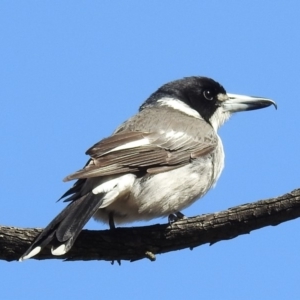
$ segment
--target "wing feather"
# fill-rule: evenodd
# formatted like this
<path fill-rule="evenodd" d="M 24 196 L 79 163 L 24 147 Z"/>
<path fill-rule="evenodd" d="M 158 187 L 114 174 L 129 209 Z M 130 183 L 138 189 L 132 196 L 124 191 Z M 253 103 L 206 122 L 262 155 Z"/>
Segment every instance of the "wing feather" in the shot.
<path fill-rule="evenodd" d="M 189 124 L 181 124 L 179 121 L 180 128 L 171 128 L 163 124 L 164 131 L 156 128 L 148 132 L 139 130 L 138 126 L 135 128 L 126 128 L 125 124 L 121 130 L 117 131 L 111 136 L 102 140 L 89 149 L 86 154 L 90 155 L 91 159 L 84 168 L 66 177 L 65 181 L 117 174 L 141 172 L 155 173 L 162 172 L 179 167 L 190 162 L 192 160 L 208 154 L 214 150 L 217 145 L 218 141 L 217 135 L 211 126 L 202 119 L 193 120 L 193 127 Z M 201 129 L 198 133 L 196 129 Z"/>

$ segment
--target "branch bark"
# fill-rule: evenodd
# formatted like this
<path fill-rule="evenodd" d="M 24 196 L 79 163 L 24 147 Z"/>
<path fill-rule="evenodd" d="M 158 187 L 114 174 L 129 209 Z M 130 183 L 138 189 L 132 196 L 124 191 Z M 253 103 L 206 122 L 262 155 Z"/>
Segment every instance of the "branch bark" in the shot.
<path fill-rule="evenodd" d="M 70 261 L 81 260 L 98 260 L 117 261 L 126 260 L 133 261 L 145 258 L 155 261 L 155 255 L 186 248 L 193 248 L 208 243 L 211 245 L 219 241 L 231 239 L 243 234 L 247 234 L 254 230 L 267 226 L 275 226 L 283 222 L 300 217 L 300 188 L 282 196 L 270 199 L 237 206 L 221 212 L 183 219 L 171 224 L 154 225 L 145 227 L 117 228 L 113 230 L 95 231 L 83 230 L 79 236 L 73 247 L 66 255 L 60 256 L 52 256 L 49 248 L 46 248 L 34 258 L 39 260 L 48 259 L 62 259 Z M 21 228 L 0 226 L 0 260 L 12 261 L 17 260 L 25 251 L 36 236 L 42 229 Z"/>

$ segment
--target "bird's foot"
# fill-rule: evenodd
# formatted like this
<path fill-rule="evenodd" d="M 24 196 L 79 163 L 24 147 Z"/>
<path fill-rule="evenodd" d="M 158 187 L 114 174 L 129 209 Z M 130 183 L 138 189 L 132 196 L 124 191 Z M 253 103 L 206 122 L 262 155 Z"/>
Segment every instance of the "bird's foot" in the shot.
<path fill-rule="evenodd" d="M 186 218 L 185 215 L 180 212 L 175 212 L 177 213 L 171 214 L 169 215 L 168 218 L 169 223 L 171 224 L 179 220 Z"/>

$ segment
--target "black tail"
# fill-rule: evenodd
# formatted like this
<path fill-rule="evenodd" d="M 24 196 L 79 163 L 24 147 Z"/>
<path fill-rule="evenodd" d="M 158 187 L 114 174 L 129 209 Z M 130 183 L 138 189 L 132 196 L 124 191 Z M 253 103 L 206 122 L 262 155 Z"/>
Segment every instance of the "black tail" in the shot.
<path fill-rule="evenodd" d="M 69 251 L 84 226 L 102 204 L 104 195 L 103 193 L 95 195 L 91 192 L 70 203 L 60 214 L 55 217 L 36 239 L 26 252 L 22 256 L 19 260 L 21 261 L 37 254 L 48 244 L 52 246 L 52 254 L 57 255 L 62 255 Z"/>

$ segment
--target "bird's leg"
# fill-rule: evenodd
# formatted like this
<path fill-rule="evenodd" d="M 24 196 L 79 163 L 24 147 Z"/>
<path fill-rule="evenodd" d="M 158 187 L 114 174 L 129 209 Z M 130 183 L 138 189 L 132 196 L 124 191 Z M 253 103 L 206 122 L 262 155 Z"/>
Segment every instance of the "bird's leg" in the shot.
<path fill-rule="evenodd" d="M 115 225 L 114 221 L 113 212 L 110 212 L 109 215 L 109 226 L 111 230 L 115 229 L 116 228 Z"/>
<path fill-rule="evenodd" d="M 110 212 L 108 217 L 109 219 L 109 224 L 110 230 L 114 230 L 116 228 L 115 225 L 114 221 L 113 212 Z M 120 267 L 121 263 L 121 260 L 117 259 L 119 260 L 116 260 Z M 114 265 L 115 260 L 113 260 L 112 259 L 111 264 Z"/>

